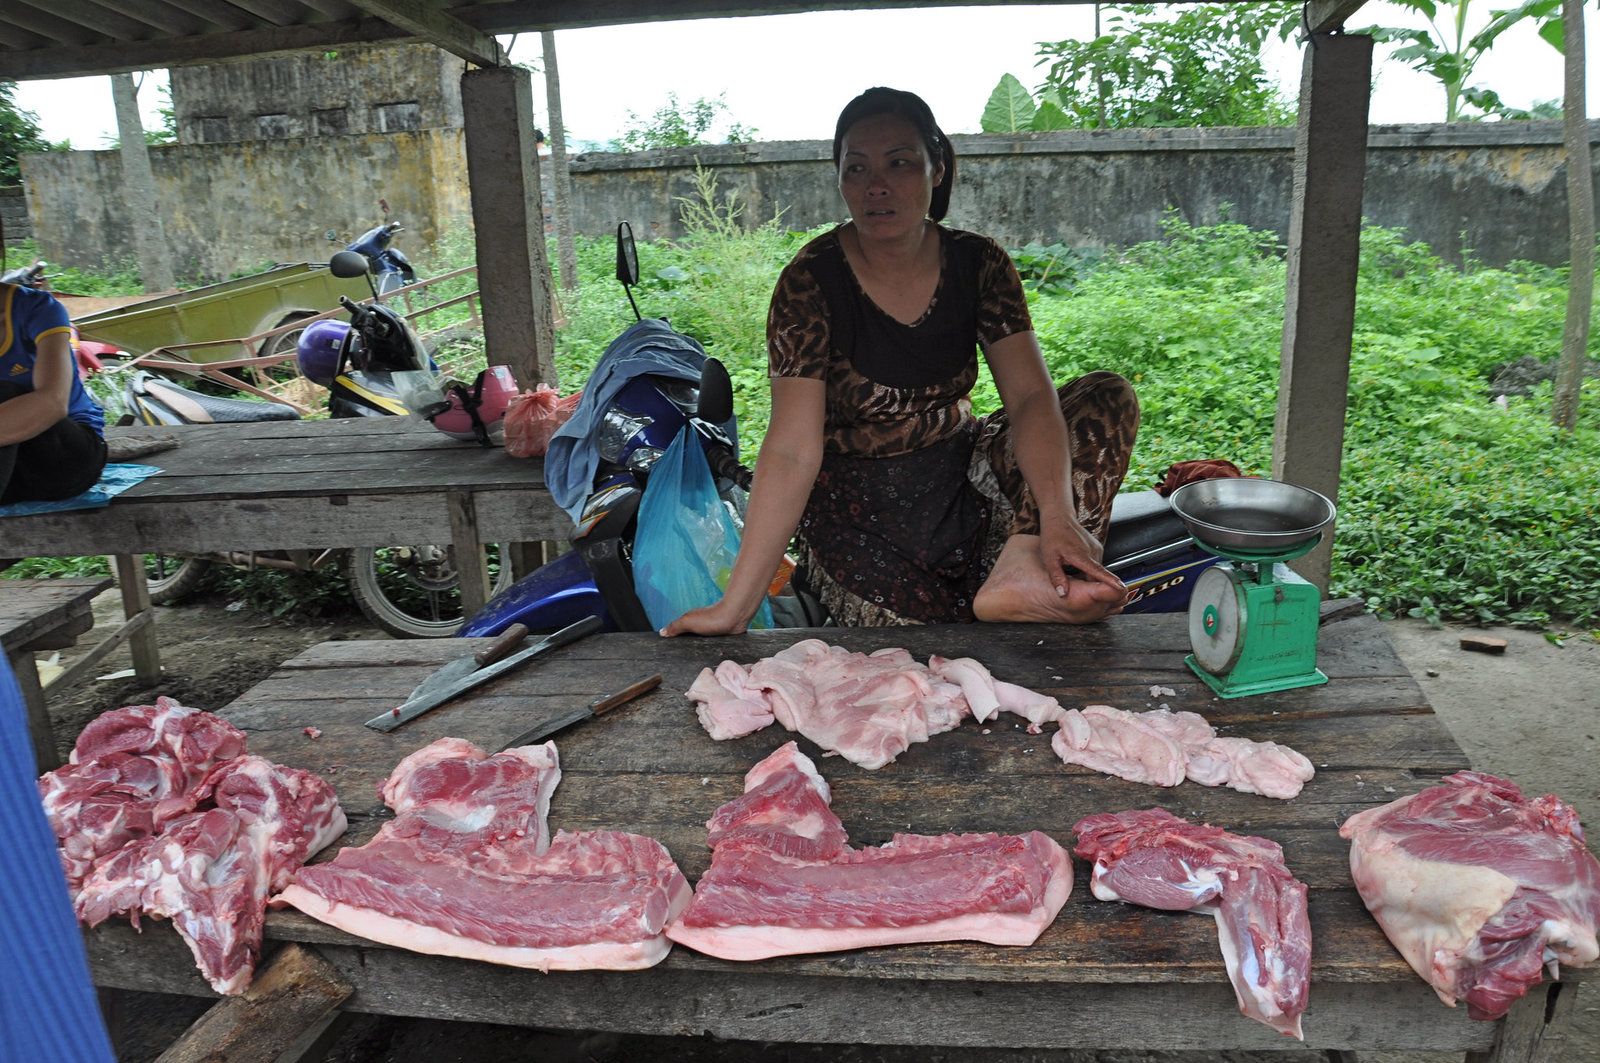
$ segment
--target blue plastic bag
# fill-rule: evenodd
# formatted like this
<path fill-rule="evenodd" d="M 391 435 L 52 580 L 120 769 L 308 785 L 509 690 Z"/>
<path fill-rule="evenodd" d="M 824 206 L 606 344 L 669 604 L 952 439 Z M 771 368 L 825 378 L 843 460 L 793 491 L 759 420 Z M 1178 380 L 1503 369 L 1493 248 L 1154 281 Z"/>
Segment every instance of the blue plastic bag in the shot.
<path fill-rule="evenodd" d="M 639 510 L 632 562 L 636 592 L 653 626 L 660 629 L 689 610 L 717 603 L 728 580 L 740 542 L 739 529 L 718 494 L 703 449 L 694 433 L 686 426 L 651 468 Z M 768 629 L 773 625 L 770 607 L 764 599 L 751 627 Z"/>

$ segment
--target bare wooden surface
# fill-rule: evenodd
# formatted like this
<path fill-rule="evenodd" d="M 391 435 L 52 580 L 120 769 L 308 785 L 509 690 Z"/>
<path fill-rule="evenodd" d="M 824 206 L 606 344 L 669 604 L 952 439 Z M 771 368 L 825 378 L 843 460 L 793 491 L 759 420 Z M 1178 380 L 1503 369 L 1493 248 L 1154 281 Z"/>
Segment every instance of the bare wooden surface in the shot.
<path fill-rule="evenodd" d="M 388 818 L 376 789 L 400 758 L 443 735 L 464 737 L 490 750 L 547 716 L 605 694 L 646 670 L 664 673 L 657 692 L 556 735 L 564 775 L 549 810 L 552 829 L 627 829 L 659 838 L 692 882 L 709 866 L 705 822 L 717 807 L 742 791 L 743 772 L 792 736 L 775 726 L 729 743 L 709 739 L 683 694 L 700 670 L 728 657 L 747 663 L 811 634 L 863 652 L 899 644 L 917 655 L 974 656 L 1006 680 L 1050 693 L 1072 708 L 1097 701 L 1136 711 L 1164 705 L 1203 713 L 1221 733 L 1288 743 L 1312 759 L 1319 775 L 1291 802 L 1185 783 L 1167 790 L 1127 782 L 1064 765 L 1049 748 L 1050 732 L 1034 735 L 1008 717 L 935 736 L 874 773 L 835 757 L 817 760 L 853 845 L 881 844 L 897 833 L 1043 830 L 1070 848 L 1074 822 L 1091 813 L 1153 806 L 1283 844 L 1291 871 L 1308 884 L 1315 945 L 1306 1047 L 1490 1052 L 1499 1027 L 1444 1006 L 1391 947 L 1354 892 L 1339 824 L 1350 814 L 1428 786 L 1468 763 L 1370 617 L 1337 620 L 1323 627 L 1318 664 L 1332 679 L 1327 685 L 1222 702 L 1188 671 L 1185 616 L 1122 617 L 1087 629 L 1004 625 L 753 633 L 735 638 L 662 640 L 651 634 L 592 635 L 385 735 L 362 722 L 395 705 L 432 669 L 487 640 L 325 642 L 293 659 L 224 710 L 249 736 L 250 751 L 321 774 L 337 787 L 352 826 L 341 844 L 361 844 Z M 1096 901 L 1087 891 L 1087 865 L 1077 860 L 1074 892 L 1054 924 L 1028 949 L 961 943 L 911 945 L 738 964 L 679 949 L 649 971 L 552 974 L 418 955 L 366 942 L 286 909 L 268 915 L 268 938 L 311 944 L 355 987 L 346 1010 L 563 1028 L 787 1040 L 983 1046 L 1182 1049 L 1299 1047 L 1239 1013 L 1225 975 L 1212 919 Z M 165 929 L 106 925 L 86 935 L 97 982 L 205 994 L 186 949 Z"/>
<path fill-rule="evenodd" d="M 113 584 L 110 578 L 69 578 L 65 579 L 0 579 L 0 650 L 6 653 L 23 698 L 36 765 L 41 773 L 57 767 L 61 762 L 46 704 L 46 693 L 39 679 L 34 656 L 36 650 L 59 649 L 74 645 L 77 637 L 93 628 L 92 598 Z"/>

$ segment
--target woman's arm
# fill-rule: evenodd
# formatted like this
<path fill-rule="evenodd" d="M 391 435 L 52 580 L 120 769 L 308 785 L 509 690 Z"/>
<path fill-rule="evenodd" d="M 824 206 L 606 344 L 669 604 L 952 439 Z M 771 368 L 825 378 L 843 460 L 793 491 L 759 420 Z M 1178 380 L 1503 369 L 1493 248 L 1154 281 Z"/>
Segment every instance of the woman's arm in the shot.
<path fill-rule="evenodd" d="M 67 416 L 71 392 L 72 376 L 75 371 L 68 333 L 54 332 L 39 338 L 32 377 L 33 391 L 0 404 L 0 445 L 10 445 L 30 439 Z"/>
<path fill-rule="evenodd" d="M 821 379 L 775 377 L 771 379 L 772 409 L 769 427 L 758 456 L 740 549 L 720 602 L 690 611 L 672 622 L 660 632 L 666 636 L 688 633 L 711 635 L 743 633 L 761 605 L 796 528 L 821 465 L 826 387 Z"/>
<path fill-rule="evenodd" d="M 1033 331 L 1012 334 L 990 344 L 985 354 L 1011 425 L 1011 435 L 1018 466 L 1040 509 L 1040 550 L 1044 564 L 1059 596 L 1067 594 L 1067 577 L 1062 568 L 1073 567 L 1089 579 L 1122 593 L 1123 583 L 1101 564 L 1103 545 L 1078 521 L 1072 496 L 1070 444 L 1057 393 Z"/>

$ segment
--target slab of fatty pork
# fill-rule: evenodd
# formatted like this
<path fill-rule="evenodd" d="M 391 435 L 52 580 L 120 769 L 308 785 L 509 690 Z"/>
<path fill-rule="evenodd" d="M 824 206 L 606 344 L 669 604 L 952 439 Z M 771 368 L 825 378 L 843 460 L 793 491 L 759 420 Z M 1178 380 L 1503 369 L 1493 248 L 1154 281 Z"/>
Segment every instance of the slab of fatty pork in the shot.
<path fill-rule="evenodd" d="M 1079 839 L 1073 852 L 1092 861 L 1091 891 L 1096 898 L 1165 910 L 1210 913 L 1216 921 L 1224 962 L 1242 1014 L 1303 1041 L 1301 1018 L 1308 1001 L 1312 944 L 1305 885 L 1294 878 L 1285 866 L 1281 847 L 1268 839 L 1235 835 L 1212 826 L 1192 824 L 1159 808 L 1089 816 L 1074 825 Z"/>
<path fill-rule="evenodd" d="M 986 721 L 1002 709 L 1022 715 L 1036 734 L 1040 724 L 1061 718 L 1063 710 L 1054 699 L 996 679 L 977 660 L 931 657 L 925 666 L 904 649 L 888 647 L 866 655 L 809 638 L 746 667 L 730 660 L 702 671 L 686 694 L 696 705 L 697 716 L 711 737 L 723 741 L 750 733 L 775 722 L 870 771 L 892 761 L 913 744 L 957 727 L 968 715 Z"/>
<path fill-rule="evenodd" d="M 1135 714 L 1106 705 L 1090 705 L 1081 710 L 1065 710 L 1051 746 L 1062 760 L 1131 781 L 1169 787 L 1188 779 L 1209 786 L 1225 785 L 1238 791 L 1283 799 L 1294 798 L 1315 774 L 1311 761 L 1294 750 L 1276 743 L 1221 736 L 1199 714 L 1158 709 Z"/>
<path fill-rule="evenodd" d="M 1002 945 L 1031 945 L 1051 923 L 1069 896 L 1073 879 L 1069 855 L 1041 831 L 1013 837 L 994 834 L 898 835 L 887 845 L 855 850 L 828 804 L 831 793 L 811 762 L 791 741 L 749 771 L 744 794 L 720 808 L 708 823 L 713 862 L 696 887 L 694 901 L 667 927 L 668 938 L 707 954 L 734 961 L 914 942 L 970 940 Z"/>
<path fill-rule="evenodd" d="M 1528 800 L 1514 783 L 1485 773 L 1461 772 L 1445 777 L 1442 784 L 1349 817 L 1339 830 L 1351 842 L 1350 867 L 1357 890 L 1393 945 L 1447 1005 L 1465 1000 L 1471 1019 L 1496 1020 L 1545 974 L 1558 979 L 1561 966 L 1586 967 L 1600 958 L 1600 862 L 1588 851 L 1576 810 L 1552 794 Z"/>
<path fill-rule="evenodd" d="M 664 846 L 649 837 L 612 831 L 560 832 L 552 840 L 546 823 L 550 798 L 561 776 L 555 743 L 515 748 L 491 757 L 470 742 L 446 737 L 406 757 L 380 787 L 382 798 L 397 813 L 366 846 L 341 849 L 330 862 L 305 868 L 274 900 L 358 936 L 409 950 L 542 970 L 639 969 L 658 963 L 671 948 L 663 927 L 689 900 L 691 889 Z"/>

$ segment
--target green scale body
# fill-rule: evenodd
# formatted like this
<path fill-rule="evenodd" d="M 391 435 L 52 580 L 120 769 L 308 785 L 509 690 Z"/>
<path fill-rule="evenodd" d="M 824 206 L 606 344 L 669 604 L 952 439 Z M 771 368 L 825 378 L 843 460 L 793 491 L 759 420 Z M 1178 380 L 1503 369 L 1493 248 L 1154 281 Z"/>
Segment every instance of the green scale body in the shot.
<path fill-rule="evenodd" d="M 1190 668 L 1222 698 L 1232 698 L 1326 683 L 1329 678 L 1315 666 L 1320 614 L 1320 591 L 1272 556 L 1255 556 L 1241 551 L 1225 552 L 1205 543 L 1206 548 L 1233 560 L 1220 562 L 1202 573 L 1196 584 L 1189 608 L 1189 634 L 1193 653 L 1185 659 Z M 1315 542 L 1289 556 L 1306 552 Z"/>

